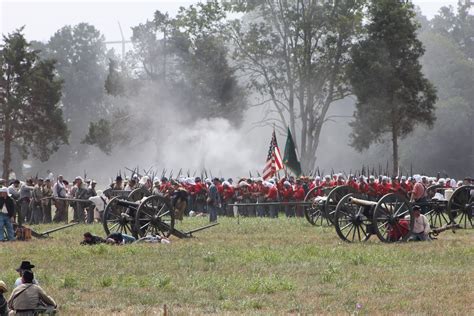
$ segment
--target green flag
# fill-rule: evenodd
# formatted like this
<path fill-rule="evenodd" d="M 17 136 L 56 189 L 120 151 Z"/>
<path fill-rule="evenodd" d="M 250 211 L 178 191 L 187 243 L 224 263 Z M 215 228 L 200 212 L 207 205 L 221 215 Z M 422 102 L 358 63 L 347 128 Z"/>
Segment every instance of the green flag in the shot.
<path fill-rule="evenodd" d="M 294 172 L 296 176 L 300 176 L 301 172 L 301 167 L 296 151 L 296 147 L 293 140 L 290 129 L 288 127 L 288 134 L 285 148 L 283 161 L 286 166 Z"/>

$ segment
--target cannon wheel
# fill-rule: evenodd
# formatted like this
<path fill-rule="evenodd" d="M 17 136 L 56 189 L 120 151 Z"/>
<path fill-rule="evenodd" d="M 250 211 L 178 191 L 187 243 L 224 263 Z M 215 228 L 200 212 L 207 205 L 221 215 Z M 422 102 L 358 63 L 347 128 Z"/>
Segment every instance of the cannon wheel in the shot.
<path fill-rule="evenodd" d="M 328 195 L 324 205 L 325 218 L 326 217 L 334 226 L 335 222 L 335 214 L 336 208 L 340 200 L 345 196 L 350 193 L 355 193 L 355 190 L 351 187 L 345 185 L 343 186 L 338 186 L 331 190 Z"/>
<path fill-rule="evenodd" d="M 126 200 L 126 198 L 120 197 L 115 197 L 110 200 L 105 209 L 103 216 L 103 227 L 107 236 L 113 233 L 118 232 L 133 236 L 137 239 L 138 235 L 134 228 L 134 217 L 130 213 L 130 208 L 118 204 L 117 202 L 120 200 Z"/>
<path fill-rule="evenodd" d="M 330 223 L 326 217 L 324 212 L 323 205 L 325 203 L 319 200 L 316 200 L 316 198 L 312 197 L 313 193 L 317 188 L 313 188 L 306 194 L 304 202 L 312 202 L 311 206 L 306 206 L 304 209 L 304 213 L 305 217 L 309 223 L 315 226 L 322 226 L 325 224 L 329 227 Z"/>
<path fill-rule="evenodd" d="M 451 221 L 450 216 L 451 218 L 450 214 L 447 210 L 447 205 L 446 201 L 440 201 L 432 200 L 429 204 L 430 208 L 430 211 L 424 214 L 428 219 L 432 227 L 441 227 L 446 224 L 449 224 Z"/>
<path fill-rule="evenodd" d="M 373 221 L 375 233 L 382 242 L 393 242 L 401 240 L 405 241 L 410 237 L 413 225 L 411 218 L 408 222 L 403 218 L 407 215 L 411 215 L 411 208 L 407 199 L 400 195 L 391 193 L 382 197 L 378 202 L 375 208 L 373 216 Z M 403 234 L 403 226 L 407 224 L 408 233 Z"/>
<path fill-rule="evenodd" d="M 135 189 L 129 193 L 128 198 L 129 201 L 139 201 L 143 199 L 145 197 L 147 197 L 151 195 L 150 191 L 142 187 Z"/>
<path fill-rule="evenodd" d="M 470 194 L 471 190 L 474 190 L 474 186 L 466 185 L 458 188 L 454 191 L 448 203 L 448 211 L 450 215 L 452 221 L 460 225 L 461 228 L 474 228 L 473 220 L 474 202 L 474 198 Z"/>
<path fill-rule="evenodd" d="M 161 195 L 153 195 L 146 198 L 140 205 L 137 210 L 135 224 L 136 222 L 136 230 L 141 237 L 148 235 L 157 235 L 167 237 L 171 235 L 174 229 L 175 220 L 174 211 L 170 203 L 169 199 Z"/>
<path fill-rule="evenodd" d="M 363 242 L 368 240 L 371 235 L 367 227 L 373 224 L 370 217 L 369 219 L 364 213 L 366 207 L 354 204 L 348 200 L 355 195 L 351 193 L 342 198 L 339 202 L 336 208 L 334 225 L 335 225 L 336 232 L 343 241 L 350 242 Z"/>

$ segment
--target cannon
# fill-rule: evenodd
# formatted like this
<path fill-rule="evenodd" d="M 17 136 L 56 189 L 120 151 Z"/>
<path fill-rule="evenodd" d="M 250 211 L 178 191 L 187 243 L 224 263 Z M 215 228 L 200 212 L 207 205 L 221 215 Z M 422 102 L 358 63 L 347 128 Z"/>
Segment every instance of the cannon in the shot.
<path fill-rule="evenodd" d="M 218 222 L 188 231 L 181 231 L 175 228 L 175 212 L 170 199 L 158 193 L 157 195 L 145 196 L 139 201 L 131 201 L 129 198 L 117 197 L 112 198 L 107 205 L 104 212 L 102 221 L 104 230 L 107 235 L 116 232 L 132 235 L 137 239 L 148 235 L 156 235 L 164 237 L 175 236 L 179 238 L 186 238 L 193 237 L 193 233 L 218 225 Z"/>
<path fill-rule="evenodd" d="M 314 192 L 320 188 L 314 188 L 307 193 L 305 197 L 305 203 L 309 204 L 304 211 L 305 217 L 309 223 L 316 226 L 329 225 L 333 225 L 335 212 L 337 205 L 341 199 L 345 196 L 350 193 L 355 193 L 355 191 L 352 187 L 343 185 L 331 188 L 323 188 L 324 193 L 325 191 L 325 196 L 319 197 L 314 197 Z"/>
<path fill-rule="evenodd" d="M 358 194 L 350 193 L 343 197 L 339 202 L 336 207 L 334 218 L 334 224 L 337 234 L 343 241 L 350 242 L 363 242 L 368 240 L 372 235 L 376 235 L 381 242 L 393 242 L 407 239 L 412 228 L 411 220 L 407 220 L 405 216 L 410 215 L 411 208 L 408 201 L 404 196 L 393 193 L 388 194 L 382 197 L 378 202 L 365 200 Z"/>
<path fill-rule="evenodd" d="M 143 187 L 138 188 L 131 191 L 125 190 L 114 190 L 110 188 L 105 190 L 104 190 L 103 194 L 109 199 L 111 199 L 115 197 L 127 198 L 132 201 L 136 201 L 140 200 L 144 197 L 150 196 L 151 192 Z"/>

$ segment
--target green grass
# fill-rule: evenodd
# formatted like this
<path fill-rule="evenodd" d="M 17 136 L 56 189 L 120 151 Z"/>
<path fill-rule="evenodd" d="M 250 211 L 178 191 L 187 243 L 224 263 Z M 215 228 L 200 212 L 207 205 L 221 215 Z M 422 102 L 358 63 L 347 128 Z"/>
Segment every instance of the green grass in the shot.
<path fill-rule="evenodd" d="M 103 236 L 102 225 L 96 224 L 91 226 L 81 225 L 51 234 L 53 238 L 26 242 L 4 243 L 0 245 L 0 278 L 11 286 L 17 276 L 15 269 L 22 260 L 29 260 L 37 266 L 34 270 L 41 285 L 58 303 L 62 315 L 92 314 L 97 315 L 124 314 L 162 314 L 165 304 L 170 315 L 207 314 L 367 314 L 472 315 L 474 310 L 474 230 L 442 233 L 438 240 L 429 243 L 383 244 L 373 238 L 365 244 L 347 244 L 340 241 L 333 228 L 315 228 L 302 219 L 274 219 L 241 218 L 239 225 L 236 219 L 220 218 L 221 224 L 208 230 L 196 233 L 196 238 L 181 240 L 173 237 L 170 245 L 157 244 L 79 246 L 82 235 L 86 230 Z M 187 218 L 179 226 L 186 230 L 207 224 L 205 218 Z M 35 229 L 42 232 L 51 226 L 43 225 Z"/>

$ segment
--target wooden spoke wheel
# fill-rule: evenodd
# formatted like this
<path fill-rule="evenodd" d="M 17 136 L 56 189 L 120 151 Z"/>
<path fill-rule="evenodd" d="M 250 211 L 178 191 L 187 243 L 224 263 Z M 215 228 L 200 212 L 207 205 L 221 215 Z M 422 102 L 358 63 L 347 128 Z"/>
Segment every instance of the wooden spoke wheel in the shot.
<path fill-rule="evenodd" d="M 112 233 L 118 232 L 134 236 L 136 239 L 138 235 L 134 228 L 134 224 L 136 209 L 132 207 L 126 206 L 118 202 L 125 199 L 122 197 L 115 197 L 110 200 L 105 209 L 103 216 L 103 227 L 107 236 Z"/>
<path fill-rule="evenodd" d="M 335 221 L 335 214 L 336 208 L 341 199 L 345 196 L 350 193 L 355 193 L 355 190 L 351 187 L 347 186 L 343 185 L 345 186 L 338 186 L 331 190 L 328 195 L 324 206 L 325 217 L 334 225 Z"/>
<path fill-rule="evenodd" d="M 129 201 L 139 201 L 143 199 L 145 197 L 147 197 L 151 195 L 151 192 L 148 190 L 142 187 L 135 189 L 129 193 L 128 198 Z"/>
<path fill-rule="evenodd" d="M 379 200 L 375 208 L 373 216 L 373 227 L 379 239 L 383 242 L 388 242 L 405 241 L 410 237 L 413 226 L 412 217 L 410 216 L 408 220 L 404 217 L 411 214 L 411 207 L 407 199 L 399 195 L 391 193 L 384 196 Z"/>
<path fill-rule="evenodd" d="M 304 209 L 304 213 L 305 217 L 309 223 L 315 226 L 321 226 L 325 225 L 329 226 L 330 224 L 325 216 L 324 207 L 324 199 L 326 198 L 321 199 L 313 196 L 314 192 L 317 188 L 314 188 L 308 192 L 305 197 L 305 202 L 311 202 L 311 205 L 307 205 Z"/>
<path fill-rule="evenodd" d="M 453 222 L 459 224 L 461 228 L 474 228 L 474 198 L 471 194 L 471 191 L 474 190 L 474 186 L 466 185 L 467 186 L 462 186 L 456 189 L 448 202 L 448 211 Z"/>
<path fill-rule="evenodd" d="M 348 194 L 341 199 L 336 207 L 335 214 L 334 223 L 337 234 L 343 241 L 350 242 L 362 242 L 366 241 L 370 238 L 372 230 L 372 225 L 371 210 L 374 207 L 368 206 L 363 206 L 355 204 L 350 201 L 354 194 Z"/>
<path fill-rule="evenodd" d="M 449 212 L 447 210 L 447 202 L 445 201 L 439 201 L 433 200 L 429 202 L 429 204 L 430 210 L 426 213 L 424 214 L 428 219 L 432 227 L 437 227 L 437 228 L 441 227 L 446 224 L 449 224 L 451 221 Z"/>
<path fill-rule="evenodd" d="M 174 211 L 172 207 L 169 199 L 161 195 L 153 195 L 146 198 L 139 206 L 136 215 L 136 230 L 141 237 L 148 235 L 157 235 L 166 237 L 170 236 L 174 229 L 175 221 Z"/>

